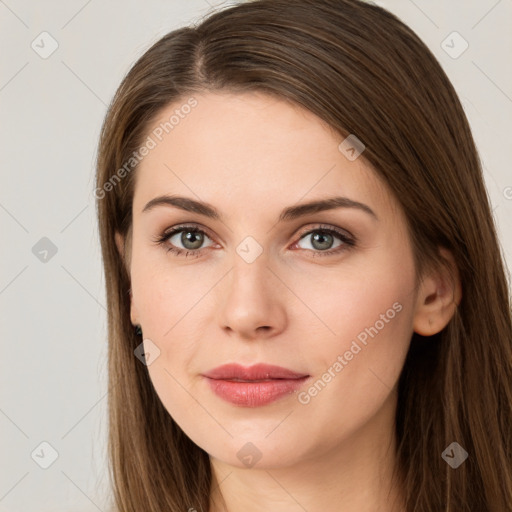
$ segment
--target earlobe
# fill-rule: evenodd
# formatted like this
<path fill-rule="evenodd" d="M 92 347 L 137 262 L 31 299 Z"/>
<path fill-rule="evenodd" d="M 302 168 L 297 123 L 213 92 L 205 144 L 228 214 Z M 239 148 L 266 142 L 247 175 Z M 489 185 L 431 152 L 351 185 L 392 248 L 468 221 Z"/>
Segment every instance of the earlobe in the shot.
<path fill-rule="evenodd" d="M 460 303 L 462 296 L 462 288 L 458 268 L 451 252 L 444 248 L 440 248 L 440 252 L 448 261 L 450 265 L 444 265 L 440 268 L 423 279 L 421 283 L 417 299 L 416 308 L 413 325 L 413 331 L 423 336 L 431 336 L 439 332 L 445 328 L 455 313 L 457 307 Z"/>
<path fill-rule="evenodd" d="M 130 320 L 133 326 L 136 326 L 140 324 L 140 322 L 138 320 L 138 316 L 136 312 L 136 309 L 134 305 L 133 299 L 130 295 L 131 298 L 129 299 L 131 300 L 130 305 Z"/>
<path fill-rule="evenodd" d="M 119 253 L 122 259 L 124 260 L 124 239 L 120 233 L 119 232 L 115 232 L 115 242 Z"/>

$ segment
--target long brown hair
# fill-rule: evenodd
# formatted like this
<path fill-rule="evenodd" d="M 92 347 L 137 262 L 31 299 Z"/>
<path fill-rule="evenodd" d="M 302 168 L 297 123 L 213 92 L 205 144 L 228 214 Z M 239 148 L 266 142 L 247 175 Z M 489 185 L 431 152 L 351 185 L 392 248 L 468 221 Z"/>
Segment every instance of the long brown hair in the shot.
<path fill-rule="evenodd" d="M 112 100 L 101 131 L 97 163 L 96 197 L 108 304 L 109 381 L 109 451 L 115 506 L 121 512 L 208 510 L 212 477 L 208 454 L 192 442 L 167 413 L 154 390 L 146 368 L 133 354 L 139 342 L 130 321 L 130 273 L 113 240 L 116 232 L 126 237 L 129 257 L 133 194 L 137 163 L 133 156 L 145 142 L 150 124 L 169 103 L 190 101 L 195 93 L 219 90 L 232 92 L 261 91 L 303 106 L 324 121 L 343 138 L 353 132 L 366 146 L 363 156 L 385 182 L 405 213 L 419 275 L 443 263 L 437 248 L 444 247 L 451 251 L 457 264 L 464 294 L 451 322 L 439 334 L 426 338 L 414 333 L 400 380 L 396 418 L 397 454 L 407 511 L 503 512 L 512 510 L 512 334 L 510 299 L 501 252 L 471 130 L 454 88 L 431 52 L 412 30 L 385 9 L 356 0 L 255 0 L 217 11 L 193 26 L 172 31 L 149 48 L 128 72 Z M 453 442 L 459 443 L 470 456 L 455 470 L 440 455 Z"/>

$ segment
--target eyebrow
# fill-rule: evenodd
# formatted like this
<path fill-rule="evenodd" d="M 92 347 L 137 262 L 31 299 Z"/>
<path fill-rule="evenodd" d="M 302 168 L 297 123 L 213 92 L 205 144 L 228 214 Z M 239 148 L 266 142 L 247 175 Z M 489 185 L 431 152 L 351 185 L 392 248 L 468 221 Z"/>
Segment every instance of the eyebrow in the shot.
<path fill-rule="evenodd" d="M 311 214 L 339 208 L 349 208 L 358 209 L 368 214 L 378 221 L 378 217 L 370 207 L 363 203 L 349 199 L 346 197 L 339 196 L 335 197 L 323 199 L 288 207 L 283 210 L 279 217 L 279 221 L 290 221 Z M 172 206 L 188 212 L 196 213 L 215 220 L 221 220 L 222 217 L 218 210 L 210 204 L 182 196 L 172 195 L 165 195 L 156 197 L 148 202 L 143 209 L 142 213 L 149 211 L 158 206 Z"/>

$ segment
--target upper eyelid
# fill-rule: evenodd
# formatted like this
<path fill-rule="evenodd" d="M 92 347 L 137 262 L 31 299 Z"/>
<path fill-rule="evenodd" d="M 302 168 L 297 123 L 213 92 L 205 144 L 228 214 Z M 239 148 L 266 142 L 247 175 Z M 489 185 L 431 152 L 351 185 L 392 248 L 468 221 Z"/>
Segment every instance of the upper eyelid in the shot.
<path fill-rule="evenodd" d="M 185 230 L 189 229 L 189 231 L 196 231 L 201 232 L 207 235 L 210 239 L 214 239 L 209 233 L 209 231 L 201 226 L 193 224 L 185 224 L 183 225 L 179 224 L 167 229 L 163 232 L 163 236 L 170 237 Z"/>

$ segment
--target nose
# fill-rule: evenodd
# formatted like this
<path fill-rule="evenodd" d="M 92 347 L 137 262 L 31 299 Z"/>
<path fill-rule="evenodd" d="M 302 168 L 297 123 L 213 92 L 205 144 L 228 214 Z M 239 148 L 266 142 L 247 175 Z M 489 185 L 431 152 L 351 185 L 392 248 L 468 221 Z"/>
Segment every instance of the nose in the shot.
<path fill-rule="evenodd" d="M 269 267 L 266 256 L 262 255 L 250 264 L 236 256 L 233 266 L 226 276 L 218 290 L 217 300 L 218 306 L 217 316 L 220 327 L 230 335 L 248 340 L 270 338 L 282 332 L 286 327 L 287 318 L 285 305 L 286 297 L 286 288 L 277 276 L 274 270 Z"/>

